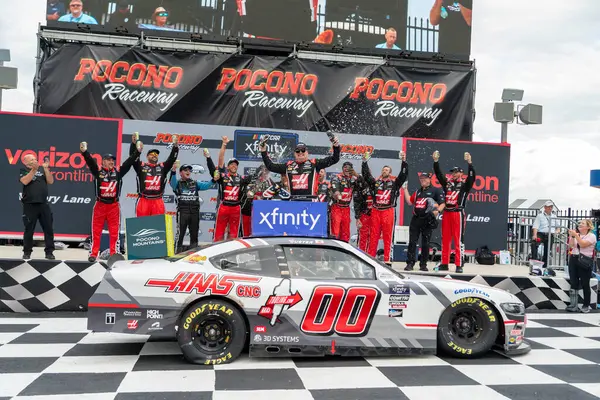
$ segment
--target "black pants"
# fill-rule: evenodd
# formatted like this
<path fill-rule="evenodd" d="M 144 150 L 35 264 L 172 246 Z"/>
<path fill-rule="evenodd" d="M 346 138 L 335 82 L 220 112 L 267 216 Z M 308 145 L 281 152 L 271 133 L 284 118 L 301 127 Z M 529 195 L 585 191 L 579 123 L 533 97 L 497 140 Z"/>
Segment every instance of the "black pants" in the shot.
<path fill-rule="evenodd" d="M 568 269 L 569 267 L 569 274 L 571 289 L 578 290 L 583 290 L 584 299 L 583 300 L 583 307 L 587 307 L 590 306 L 590 301 L 591 293 L 590 282 L 592 274 L 592 267 L 587 268 L 579 262 L 577 255 L 573 255 L 569 257 Z"/>
<path fill-rule="evenodd" d="M 177 228 L 176 249 L 176 253 L 183 251 L 183 242 L 186 232 L 189 227 L 190 237 L 190 248 L 194 248 L 198 246 L 199 216 L 199 211 L 177 211 Z"/>
<path fill-rule="evenodd" d="M 543 267 L 547 267 L 550 250 L 548 244 L 549 234 L 545 233 L 538 233 L 538 237 L 541 241 L 533 243 L 532 248 L 532 258 L 538 260 L 538 249 L 541 243 L 544 245 L 544 252 L 542 260 L 544 264 Z"/>
<path fill-rule="evenodd" d="M 421 248 L 420 267 L 426 267 L 428 262 L 430 247 L 429 249 L 429 244 L 436 221 L 434 217 L 429 215 L 423 217 L 413 216 L 409 226 L 409 241 L 407 257 L 407 266 L 414 266 L 416 262 L 416 249 L 419 236 L 421 236 Z"/>
<path fill-rule="evenodd" d="M 53 215 L 51 210 L 49 204 L 33 204 L 23 203 L 23 209 L 24 235 L 24 245 L 23 249 L 24 253 L 31 253 L 33 249 L 33 236 L 38 221 L 38 219 L 44 233 L 45 245 L 45 254 L 51 254 L 55 249 L 54 243 L 53 220 Z"/>

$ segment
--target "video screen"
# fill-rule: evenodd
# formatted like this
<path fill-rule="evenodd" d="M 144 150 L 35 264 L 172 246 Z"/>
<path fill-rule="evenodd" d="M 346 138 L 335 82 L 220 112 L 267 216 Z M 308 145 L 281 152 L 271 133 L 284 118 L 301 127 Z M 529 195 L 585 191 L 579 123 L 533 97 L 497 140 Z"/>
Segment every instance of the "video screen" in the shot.
<path fill-rule="evenodd" d="M 280 40 L 352 47 L 433 52 L 462 55 L 470 55 L 472 0 L 453 1 L 449 0 L 121 0 L 117 1 L 99 0 L 47 0 L 47 21 L 103 25 L 116 28 L 122 27 L 133 33 L 140 29 L 187 32 L 222 36 L 247 37 L 268 40 Z"/>

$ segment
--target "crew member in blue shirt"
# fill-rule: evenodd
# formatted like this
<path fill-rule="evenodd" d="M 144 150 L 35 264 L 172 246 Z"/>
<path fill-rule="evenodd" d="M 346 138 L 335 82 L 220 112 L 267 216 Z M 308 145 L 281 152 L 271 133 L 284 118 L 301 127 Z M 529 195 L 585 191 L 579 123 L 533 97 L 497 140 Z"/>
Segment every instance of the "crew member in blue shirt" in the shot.
<path fill-rule="evenodd" d="M 83 13 L 83 4 L 81 0 L 71 0 L 69 4 L 70 13 L 62 16 L 57 20 L 60 22 L 68 22 L 86 24 L 93 24 L 98 25 L 97 21 L 91 16 Z"/>
<path fill-rule="evenodd" d="M 170 184 L 176 197 L 177 207 L 177 228 L 175 240 L 176 244 L 176 253 L 183 252 L 183 241 L 186 231 L 189 226 L 190 240 L 190 249 L 194 248 L 198 246 L 198 238 L 200 215 L 200 202 L 199 191 L 203 191 L 216 188 L 215 181 L 197 181 L 191 178 L 191 174 L 193 169 L 191 165 L 185 164 L 179 168 L 180 174 L 180 181 L 172 169 L 171 173 Z"/>

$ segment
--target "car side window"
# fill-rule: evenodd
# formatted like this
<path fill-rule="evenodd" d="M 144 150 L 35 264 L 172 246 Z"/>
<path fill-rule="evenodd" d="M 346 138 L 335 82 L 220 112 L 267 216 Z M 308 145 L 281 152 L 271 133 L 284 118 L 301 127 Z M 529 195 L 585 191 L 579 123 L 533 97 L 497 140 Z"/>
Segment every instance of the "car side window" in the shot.
<path fill-rule="evenodd" d="M 291 277 L 306 278 L 337 279 L 363 279 L 372 280 L 376 279 L 374 268 L 358 257 L 350 253 L 333 248 L 323 248 L 308 246 L 283 246 L 284 253 L 286 258 Z"/>
<path fill-rule="evenodd" d="M 257 248 L 231 252 L 212 257 L 210 261 L 215 267 L 221 270 L 249 274 L 279 277 L 280 273 L 275 260 L 273 249 L 269 248 Z"/>

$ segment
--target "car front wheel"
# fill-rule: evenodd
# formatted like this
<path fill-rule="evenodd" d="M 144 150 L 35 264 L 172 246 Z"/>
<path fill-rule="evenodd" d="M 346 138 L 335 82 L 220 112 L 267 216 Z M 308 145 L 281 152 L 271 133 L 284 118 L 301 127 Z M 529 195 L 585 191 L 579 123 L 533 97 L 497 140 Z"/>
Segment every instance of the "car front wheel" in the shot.
<path fill-rule="evenodd" d="M 467 297 L 459 299 L 453 303 L 443 312 L 438 325 L 438 346 L 443 352 L 455 357 L 464 358 L 472 358 L 479 357 L 489 352 L 495 343 L 499 330 L 499 317 L 493 308 L 486 302 L 478 298 Z"/>
<path fill-rule="evenodd" d="M 187 361 L 196 364 L 212 365 L 229 363 L 238 358 L 244 348 L 247 334 L 247 329 L 245 319 L 239 310 L 227 301 L 222 301 L 218 299 L 209 299 L 200 301 L 192 305 L 183 313 L 178 326 L 177 338 L 184 357 Z"/>

